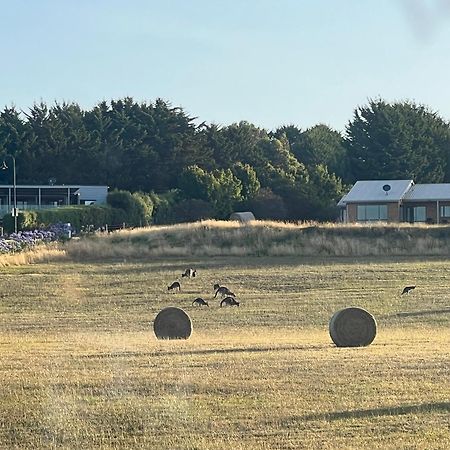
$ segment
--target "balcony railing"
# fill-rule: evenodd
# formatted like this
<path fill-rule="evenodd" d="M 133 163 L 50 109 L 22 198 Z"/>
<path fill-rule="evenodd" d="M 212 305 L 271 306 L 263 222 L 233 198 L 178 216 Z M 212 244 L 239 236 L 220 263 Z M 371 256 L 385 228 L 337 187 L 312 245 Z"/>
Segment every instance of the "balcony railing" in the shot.
<path fill-rule="evenodd" d="M 59 205 L 48 204 L 46 205 L 29 204 L 21 205 L 19 202 L 18 207 L 19 212 L 25 210 L 37 210 L 54 209 L 59 207 Z M 11 214 L 13 206 L 5 205 L 0 205 L 0 217 L 2 217 L 8 214 Z M 66 205 L 60 205 L 63 206 L 68 206 Z"/>

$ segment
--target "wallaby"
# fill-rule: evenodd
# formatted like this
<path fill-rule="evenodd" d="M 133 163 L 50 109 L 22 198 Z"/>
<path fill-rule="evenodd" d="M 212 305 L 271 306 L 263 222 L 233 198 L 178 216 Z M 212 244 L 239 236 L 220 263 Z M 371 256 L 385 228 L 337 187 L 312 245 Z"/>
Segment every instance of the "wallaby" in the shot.
<path fill-rule="evenodd" d="M 201 298 L 196 298 L 192 303 L 193 306 L 209 306 L 208 302 Z"/>
<path fill-rule="evenodd" d="M 180 291 L 181 290 L 181 286 L 179 282 L 177 281 L 174 282 L 169 286 L 168 287 L 169 292 L 171 290 L 176 290 Z"/>
<path fill-rule="evenodd" d="M 416 286 L 406 286 L 403 290 L 401 295 L 405 294 L 409 294 L 410 292 L 410 291 L 414 290 Z"/>
<path fill-rule="evenodd" d="M 224 286 L 220 286 L 216 291 L 214 298 L 216 298 L 218 294 L 223 295 L 221 296 L 226 296 L 226 295 L 230 296 L 235 297 L 235 294 L 228 289 L 228 288 Z"/>
<path fill-rule="evenodd" d="M 235 298 L 231 297 L 227 297 L 221 301 L 220 306 L 220 307 L 227 306 L 239 306 L 240 304 Z"/>
<path fill-rule="evenodd" d="M 192 278 L 196 276 L 196 270 L 192 269 L 193 268 L 189 268 L 185 270 L 185 272 L 180 276 L 185 277 Z"/>

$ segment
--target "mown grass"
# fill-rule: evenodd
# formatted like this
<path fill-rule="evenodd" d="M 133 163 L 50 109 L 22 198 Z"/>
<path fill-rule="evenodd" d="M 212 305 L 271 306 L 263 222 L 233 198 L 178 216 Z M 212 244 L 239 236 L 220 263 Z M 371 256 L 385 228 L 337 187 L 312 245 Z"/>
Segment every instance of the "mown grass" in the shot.
<path fill-rule="evenodd" d="M 161 259 L 93 262 L 66 262 L 1 267 L 0 338 L 0 448 L 144 448 L 169 449 L 428 448 L 449 448 L 450 376 L 450 292 L 450 261 L 437 258 L 224 258 Z M 345 349 L 332 346 L 327 329 L 329 319 L 336 310 L 346 306 L 362 306 L 374 314 L 378 322 L 378 336 L 368 348 Z M 182 306 L 192 317 L 195 332 L 188 341 L 156 341 L 152 332 L 152 321 L 159 310 L 168 305 Z M 220 308 L 211 288 L 216 281 L 233 289 L 241 301 L 240 308 Z M 194 308 L 190 302 L 199 295 L 210 301 L 210 308 Z M 196 267 L 199 275 L 190 281 L 180 277 L 186 267 Z M 183 281 L 180 294 L 169 293 L 166 286 L 176 279 Z M 416 290 L 408 296 L 399 295 L 405 284 L 417 284 Z"/>

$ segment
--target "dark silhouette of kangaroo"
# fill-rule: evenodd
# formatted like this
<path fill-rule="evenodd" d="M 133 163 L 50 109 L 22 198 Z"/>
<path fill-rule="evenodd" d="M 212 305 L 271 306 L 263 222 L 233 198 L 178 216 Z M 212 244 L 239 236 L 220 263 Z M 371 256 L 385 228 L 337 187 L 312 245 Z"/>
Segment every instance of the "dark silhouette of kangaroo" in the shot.
<path fill-rule="evenodd" d="M 197 271 L 191 268 L 187 268 L 184 273 L 180 276 L 185 277 L 191 278 L 196 277 L 196 273 Z"/>
<path fill-rule="evenodd" d="M 228 289 L 228 288 L 224 286 L 220 286 L 216 291 L 214 298 L 216 298 L 218 294 L 222 295 L 223 296 L 230 296 L 235 297 L 235 294 Z"/>
<path fill-rule="evenodd" d="M 179 282 L 177 281 L 173 282 L 169 287 L 168 285 L 168 289 L 169 291 L 173 290 L 177 290 L 179 291 L 181 290 L 181 286 Z"/>
<path fill-rule="evenodd" d="M 201 298 L 196 298 L 192 303 L 193 306 L 209 306 L 208 302 Z"/>
<path fill-rule="evenodd" d="M 235 298 L 231 297 L 227 297 L 223 299 L 220 304 L 220 307 L 227 306 L 239 306 L 240 304 Z"/>
<path fill-rule="evenodd" d="M 405 294 L 409 294 L 412 290 L 414 290 L 416 286 L 406 286 L 403 290 L 401 295 Z"/>

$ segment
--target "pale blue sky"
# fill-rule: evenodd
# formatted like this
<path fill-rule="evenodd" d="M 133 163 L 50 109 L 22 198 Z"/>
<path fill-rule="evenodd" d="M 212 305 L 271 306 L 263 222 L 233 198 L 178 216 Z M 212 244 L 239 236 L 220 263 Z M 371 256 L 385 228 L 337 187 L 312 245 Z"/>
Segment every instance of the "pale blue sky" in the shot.
<path fill-rule="evenodd" d="M 224 125 L 244 119 L 268 129 L 291 123 L 303 128 L 322 122 L 343 131 L 356 106 L 366 104 L 368 98 L 381 97 L 390 101 L 409 99 L 429 106 L 450 121 L 450 0 L 444 0 L 84 0 L 0 0 L 0 42 L 2 53 L 0 72 L 0 107 L 13 104 L 25 110 L 35 102 L 74 101 L 87 109 L 102 100 L 130 96 L 139 101 L 153 101 L 160 96 L 202 120 Z"/>

